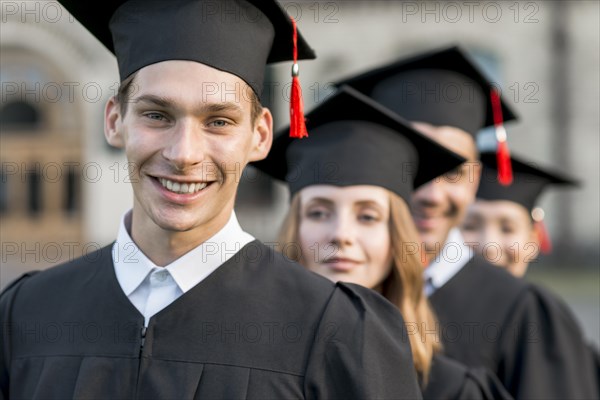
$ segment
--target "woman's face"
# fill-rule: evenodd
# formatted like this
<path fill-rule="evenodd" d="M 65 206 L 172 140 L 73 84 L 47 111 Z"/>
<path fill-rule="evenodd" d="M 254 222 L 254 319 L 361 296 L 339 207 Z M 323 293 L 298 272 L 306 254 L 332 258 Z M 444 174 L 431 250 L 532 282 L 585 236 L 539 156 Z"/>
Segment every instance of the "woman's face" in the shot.
<path fill-rule="evenodd" d="M 389 226 L 390 213 L 389 196 L 387 190 L 376 186 L 362 185 L 342 187 L 327 185 L 314 185 L 302 189 L 300 193 L 300 215 L 299 236 L 302 253 L 301 262 L 309 269 L 335 282 L 340 281 L 355 283 L 370 288 L 377 288 L 390 273 L 392 260 Z"/>
<path fill-rule="evenodd" d="M 514 202 L 501 200 L 493 201 L 477 200 L 470 208 L 462 228 L 465 241 L 479 252 L 491 263 L 506 268 L 512 274 L 521 278 L 526 272 L 528 264 L 537 257 L 539 250 L 539 243 L 528 212 L 526 208 Z"/>

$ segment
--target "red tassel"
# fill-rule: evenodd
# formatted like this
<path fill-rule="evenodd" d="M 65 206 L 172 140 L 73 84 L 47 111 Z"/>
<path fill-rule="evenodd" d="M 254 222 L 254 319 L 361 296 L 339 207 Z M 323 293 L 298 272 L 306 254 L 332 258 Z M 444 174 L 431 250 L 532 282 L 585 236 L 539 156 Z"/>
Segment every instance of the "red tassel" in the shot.
<path fill-rule="evenodd" d="M 501 185 L 507 186 L 511 184 L 513 180 L 511 161 L 510 155 L 507 143 L 505 139 L 504 141 L 499 141 L 497 147 L 497 156 L 498 176 L 498 180 Z"/>
<path fill-rule="evenodd" d="M 536 229 L 540 242 L 540 250 L 542 254 L 547 254 L 551 253 L 552 249 L 552 243 L 544 223 L 543 221 L 536 221 L 534 224 L 534 229 Z"/>
<path fill-rule="evenodd" d="M 509 149 L 508 147 L 506 131 L 503 124 L 502 108 L 501 107 L 500 94 L 496 88 L 492 88 L 491 95 L 492 108 L 497 142 L 497 158 L 498 180 L 501 185 L 507 186 L 511 184 L 513 180 L 512 168 Z"/>
<path fill-rule="evenodd" d="M 306 128 L 302 95 L 300 82 L 298 77 L 299 71 L 297 60 L 297 31 L 295 19 L 291 18 L 293 29 L 293 59 L 294 63 L 292 67 L 292 83 L 290 101 L 290 138 L 301 138 L 308 137 L 308 133 Z"/>
<path fill-rule="evenodd" d="M 552 250 L 552 245 L 550 237 L 543 221 L 544 219 L 544 211 L 539 207 L 537 207 L 532 210 L 531 214 L 534 221 L 534 229 L 536 230 L 540 243 L 540 250 L 542 254 L 549 254 Z"/>

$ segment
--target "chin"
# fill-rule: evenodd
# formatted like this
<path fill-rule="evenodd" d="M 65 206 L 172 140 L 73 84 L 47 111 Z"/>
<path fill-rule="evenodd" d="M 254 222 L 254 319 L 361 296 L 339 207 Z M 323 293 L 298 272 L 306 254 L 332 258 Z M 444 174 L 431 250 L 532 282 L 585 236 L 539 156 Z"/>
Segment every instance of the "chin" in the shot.
<path fill-rule="evenodd" d="M 424 233 L 421 236 L 425 247 L 427 251 L 441 250 L 445 243 L 447 238 L 448 232 L 440 232 L 437 231 Z"/>
<path fill-rule="evenodd" d="M 184 215 L 154 215 L 153 222 L 162 229 L 167 231 L 180 232 L 184 232 L 189 231 L 195 228 L 198 224 L 195 217 Z"/>
<path fill-rule="evenodd" d="M 194 225 L 190 224 L 189 221 L 183 223 L 164 221 L 155 221 L 156 224 L 162 229 L 166 231 L 179 232 L 186 232 L 192 230 L 194 227 Z"/>

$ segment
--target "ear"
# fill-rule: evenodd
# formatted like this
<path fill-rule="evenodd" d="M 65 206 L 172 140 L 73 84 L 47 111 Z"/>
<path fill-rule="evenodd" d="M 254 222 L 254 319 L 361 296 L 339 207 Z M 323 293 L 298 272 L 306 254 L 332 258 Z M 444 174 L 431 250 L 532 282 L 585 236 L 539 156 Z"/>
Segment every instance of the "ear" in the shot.
<path fill-rule="evenodd" d="M 105 137 L 109 145 L 118 148 L 124 148 L 124 139 L 121 130 L 122 117 L 119 103 L 117 102 L 115 97 L 113 95 L 108 101 L 105 108 L 104 125 L 104 131 Z"/>
<path fill-rule="evenodd" d="M 257 119 L 254 125 L 253 132 L 253 141 L 251 150 L 249 156 L 249 162 L 263 160 L 270 151 L 273 139 L 273 118 L 269 109 L 263 107 L 261 114 Z"/>

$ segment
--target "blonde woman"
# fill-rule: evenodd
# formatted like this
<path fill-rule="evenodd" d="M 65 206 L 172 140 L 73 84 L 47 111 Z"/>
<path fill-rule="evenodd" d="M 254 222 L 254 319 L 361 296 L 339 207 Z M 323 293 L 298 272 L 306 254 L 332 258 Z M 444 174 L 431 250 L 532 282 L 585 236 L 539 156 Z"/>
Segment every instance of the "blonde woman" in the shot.
<path fill-rule="evenodd" d="M 398 117 L 346 86 L 336 95 L 308 115 L 310 138 L 297 142 L 283 137 L 276 140 L 271 157 L 257 166 L 275 177 L 288 182 L 292 196 L 291 208 L 284 224 L 279 242 L 284 255 L 296 260 L 309 269 L 334 281 L 344 281 L 368 287 L 380 293 L 400 310 L 406 321 L 408 336 L 397 340 L 409 340 L 412 349 L 414 365 L 421 382 L 425 398 L 464 399 L 510 398 L 495 378 L 484 370 L 473 370 L 442 356 L 435 319 L 423 291 L 422 267 L 418 249 L 418 236 L 408 209 L 407 200 L 414 187 L 453 169 L 464 160 L 416 132 Z M 436 162 L 430 163 L 422 162 L 430 158 Z"/>

